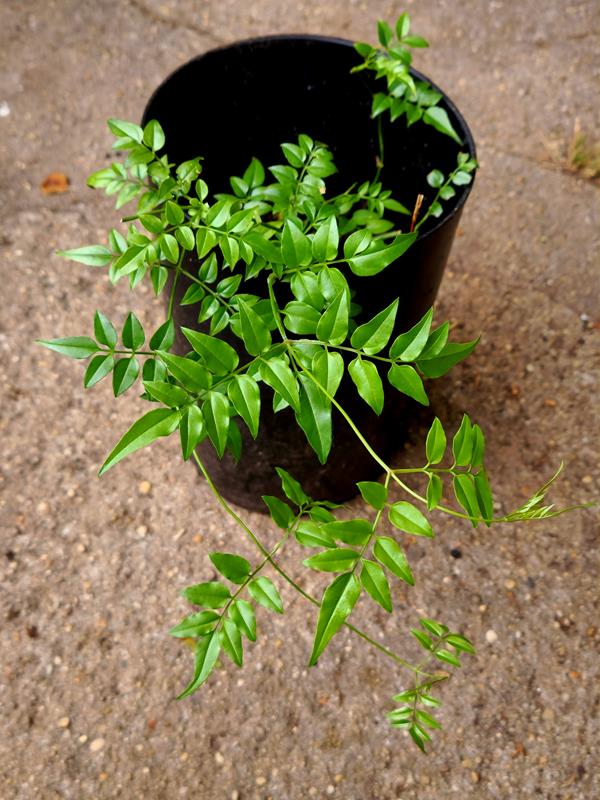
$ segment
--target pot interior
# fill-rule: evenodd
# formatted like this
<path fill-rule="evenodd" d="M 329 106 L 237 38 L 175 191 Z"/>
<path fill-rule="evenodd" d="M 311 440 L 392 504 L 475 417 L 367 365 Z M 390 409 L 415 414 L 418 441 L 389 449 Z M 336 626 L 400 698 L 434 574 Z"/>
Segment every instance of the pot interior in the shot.
<path fill-rule="evenodd" d="M 350 41 L 311 36 L 275 36 L 241 42 L 205 53 L 179 68 L 158 88 L 145 109 L 144 122 L 155 117 L 166 131 L 168 158 L 176 163 L 200 155 L 204 157 L 203 176 L 213 193 L 230 190 L 228 176 L 241 175 L 254 155 L 266 166 L 285 162 L 278 144 L 295 140 L 303 132 L 331 147 L 340 174 L 327 179 L 328 194 L 342 191 L 354 182 L 374 179 L 377 148 L 376 123 L 370 118 L 371 94 L 385 87 L 384 82 L 375 80 L 365 71 L 351 74 L 352 67 L 361 62 Z M 384 120 L 385 166 L 382 176 L 384 187 L 392 190 L 394 197 L 412 209 L 418 193 L 432 194 L 426 182 L 427 172 L 436 167 L 446 174 L 455 167 L 457 145 L 447 137 L 421 122 L 407 128 L 403 118 L 392 125 Z M 465 121 L 445 94 L 441 104 L 447 111 L 468 152 L 474 156 L 474 143 Z M 454 199 L 445 204 L 444 220 L 463 204 L 470 187 L 461 187 Z M 431 229 L 442 221 L 432 220 Z M 425 77 L 414 71 L 418 79 Z"/>

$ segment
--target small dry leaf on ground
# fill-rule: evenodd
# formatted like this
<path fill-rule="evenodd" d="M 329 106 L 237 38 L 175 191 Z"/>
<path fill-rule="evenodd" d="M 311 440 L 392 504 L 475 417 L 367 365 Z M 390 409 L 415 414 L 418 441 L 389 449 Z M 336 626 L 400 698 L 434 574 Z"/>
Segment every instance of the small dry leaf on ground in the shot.
<path fill-rule="evenodd" d="M 58 172 L 52 172 L 44 179 L 40 185 L 42 192 L 47 195 L 65 193 L 68 189 L 70 184 L 70 180 L 64 173 Z"/>

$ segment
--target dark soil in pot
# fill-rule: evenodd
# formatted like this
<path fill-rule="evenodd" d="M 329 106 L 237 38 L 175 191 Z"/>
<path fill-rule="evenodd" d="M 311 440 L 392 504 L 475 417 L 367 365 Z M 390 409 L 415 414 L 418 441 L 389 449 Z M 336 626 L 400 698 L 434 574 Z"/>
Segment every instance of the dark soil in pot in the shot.
<path fill-rule="evenodd" d="M 331 147 L 339 173 L 327 180 L 328 192 L 337 193 L 353 183 L 373 179 L 378 148 L 376 126 L 370 116 L 372 93 L 382 87 L 365 72 L 349 72 L 360 60 L 349 41 L 312 36 L 277 36 L 251 40 L 213 50 L 183 65 L 158 88 L 145 109 L 144 122 L 156 118 L 165 130 L 169 157 L 173 163 L 203 155 L 203 176 L 213 193 L 229 190 L 229 176 L 242 174 L 254 155 L 266 165 L 282 162 L 279 144 L 305 133 Z M 274 415 L 271 392 L 261 390 L 262 408 L 259 438 L 254 442 L 242 422 L 243 452 L 239 465 L 228 454 L 219 462 L 211 445 L 204 444 L 202 455 L 218 488 L 229 499 L 247 508 L 263 510 L 261 494 L 279 494 L 279 481 L 273 468 L 279 465 L 296 477 L 313 497 L 341 501 L 354 496 L 356 481 L 375 478 L 380 471 L 336 409 L 333 413 L 333 447 L 326 466 L 321 466 L 288 408 Z M 457 187 L 457 195 L 445 205 L 442 217 L 428 221 L 416 242 L 399 261 L 369 279 L 347 275 L 363 310 L 358 322 L 365 322 L 399 295 L 400 299 L 395 333 L 408 329 L 433 305 L 464 204 L 472 186 Z M 432 193 L 425 176 L 435 167 L 446 174 L 456 166 L 457 144 L 431 127 L 420 123 L 407 128 L 403 119 L 391 126 L 386 120 L 383 127 L 385 146 L 384 188 L 391 189 L 394 197 L 411 209 L 419 192 L 429 201 Z M 347 375 L 336 396 L 376 451 L 385 459 L 402 444 L 406 424 L 415 412 L 414 405 L 390 387 L 383 413 L 378 418 L 358 396 Z M 471 133 L 454 104 L 444 95 L 441 102 L 463 142 L 463 151 L 476 155 Z M 175 317 L 179 325 L 198 327 L 196 310 L 176 304 Z M 240 341 L 228 331 L 222 336 L 243 353 Z M 188 286 L 181 280 L 176 291 L 180 298 Z M 190 346 L 179 341 L 180 350 L 185 353 Z M 398 223 L 406 229 L 405 216 Z M 413 70 L 416 78 L 428 79 Z"/>

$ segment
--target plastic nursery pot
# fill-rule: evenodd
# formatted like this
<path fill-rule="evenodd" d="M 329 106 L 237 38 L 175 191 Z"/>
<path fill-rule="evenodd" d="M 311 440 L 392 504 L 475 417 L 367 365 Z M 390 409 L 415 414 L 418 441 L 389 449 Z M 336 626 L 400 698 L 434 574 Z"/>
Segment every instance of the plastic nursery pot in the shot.
<path fill-rule="evenodd" d="M 165 130 L 169 160 L 176 163 L 202 155 L 203 175 L 212 193 L 230 191 L 229 176 L 242 174 L 254 155 L 266 166 L 283 162 L 279 145 L 305 133 L 331 147 L 339 173 L 327 179 L 328 193 L 334 194 L 355 183 L 374 179 L 377 149 L 377 126 L 370 116 L 372 94 L 382 88 L 367 72 L 349 72 L 360 60 L 350 41 L 316 36 L 289 35 L 253 39 L 212 50 L 184 64 L 160 85 L 145 108 L 143 123 L 156 118 Z M 249 509 L 264 510 L 260 495 L 281 493 L 275 467 L 283 467 L 301 482 L 307 492 L 315 498 L 344 501 L 356 494 L 356 481 L 374 479 L 381 471 L 338 412 L 333 411 L 333 446 L 326 466 L 320 464 L 289 409 L 272 413 L 272 393 L 261 388 L 262 409 L 259 436 L 254 442 L 242 422 L 243 451 L 238 465 L 227 453 L 220 462 L 208 442 L 202 445 L 202 456 L 219 490 L 230 500 Z M 414 245 L 395 263 L 374 277 L 359 278 L 348 272 L 348 279 L 363 310 L 358 323 L 368 320 L 399 295 L 396 334 L 411 327 L 434 304 L 456 229 L 471 186 L 457 187 L 456 196 L 444 205 L 443 216 L 427 221 Z M 418 123 L 408 128 L 403 119 L 392 125 L 384 121 L 385 163 L 382 175 L 383 186 L 408 208 L 413 208 L 418 193 L 425 193 L 425 204 L 432 199 L 425 177 L 434 167 L 447 174 L 455 167 L 458 144 L 429 126 Z M 414 405 L 392 388 L 387 391 L 384 411 L 379 417 L 359 398 L 347 375 L 336 395 L 377 453 L 386 458 L 401 445 L 407 422 L 414 413 Z M 466 122 L 446 95 L 433 85 L 443 96 L 441 102 L 464 144 L 461 149 L 475 157 L 475 146 Z M 175 304 L 177 324 L 199 328 L 196 309 Z M 222 335 L 242 353 L 242 343 L 228 330 Z M 180 299 L 188 286 L 180 279 L 176 293 Z M 407 217 L 398 218 L 399 227 L 407 228 Z M 180 340 L 179 349 L 185 353 L 190 346 Z M 414 77 L 430 81 L 415 70 Z"/>

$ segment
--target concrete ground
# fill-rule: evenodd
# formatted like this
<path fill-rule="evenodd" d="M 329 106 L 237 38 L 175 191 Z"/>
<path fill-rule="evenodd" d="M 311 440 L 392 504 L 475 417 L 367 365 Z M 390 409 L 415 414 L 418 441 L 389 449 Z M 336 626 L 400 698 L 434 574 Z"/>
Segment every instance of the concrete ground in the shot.
<path fill-rule="evenodd" d="M 394 18 L 401 8 L 383 0 L 320 3 L 303 0 L 129 0 L 4 1 L 0 13 L 0 253 L 5 304 L 0 312 L 1 450 L 0 468 L 2 723 L 0 787 L 1 800 L 105 799 L 297 800 L 330 797 L 348 800 L 545 799 L 590 800 L 600 796 L 598 752 L 598 540 L 594 509 L 545 522 L 475 531 L 448 518 L 437 518 L 438 538 L 409 547 L 418 586 L 396 594 L 397 616 L 357 614 L 371 633 L 414 655 L 408 629 L 422 612 L 463 630 L 479 650 L 444 689 L 443 732 L 426 758 L 387 725 L 383 715 L 405 677 L 351 635 L 339 634 L 317 669 L 305 670 L 315 616 L 312 609 L 285 589 L 286 616 L 259 614 L 260 636 L 241 672 L 224 663 L 199 695 L 178 704 L 172 699 L 190 677 L 191 653 L 165 633 L 186 610 L 178 589 L 210 576 L 207 551 L 228 548 L 253 556 L 232 522 L 219 511 L 193 469 L 180 461 L 175 440 L 138 454 L 99 481 L 96 467 L 141 407 L 133 395 L 115 402 L 107 384 L 84 393 L 81 366 L 36 347 L 34 338 L 87 333 L 96 307 L 119 319 L 133 306 L 150 328 L 160 311 L 147 291 L 132 299 L 124 285 L 112 289 L 103 274 L 56 258 L 54 250 L 100 240 L 116 218 L 108 199 L 85 188 L 85 176 L 104 164 L 110 139 L 103 122 L 109 115 L 137 120 L 152 89 L 178 64 L 216 44 L 266 32 L 307 31 L 368 40 L 378 17 Z M 564 460 L 567 467 L 551 498 L 560 504 L 598 499 L 599 187 L 560 161 L 575 126 L 597 138 L 600 76 L 598 4 L 592 0 L 506 2 L 408 2 L 416 30 L 433 43 L 417 64 L 455 99 L 474 131 L 482 166 L 461 224 L 439 299 L 440 318 L 450 317 L 465 336 L 484 335 L 474 356 L 434 389 L 435 411 L 452 427 L 466 409 L 488 433 L 489 467 L 502 510 L 520 501 Z M 71 180 L 67 193 L 46 196 L 39 186 L 50 172 L 63 172 Z M 421 431 L 416 431 L 400 462 L 421 463 Z M 300 555 L 292 546 L 283 560 L 297 575 Z M 270 541 L 275 533 L 262 517 L 249 517 Z M 319 576 L 309 575 L 304 585 L 318 591 Z"/>

